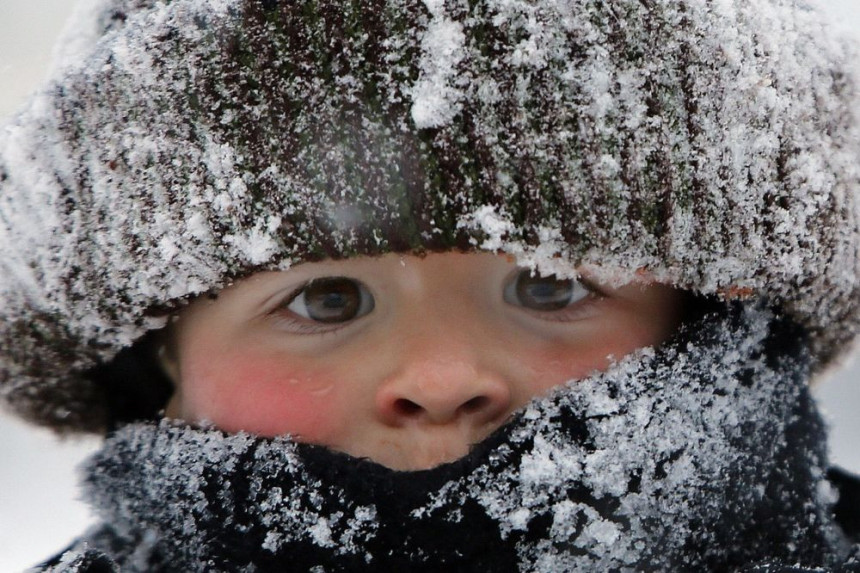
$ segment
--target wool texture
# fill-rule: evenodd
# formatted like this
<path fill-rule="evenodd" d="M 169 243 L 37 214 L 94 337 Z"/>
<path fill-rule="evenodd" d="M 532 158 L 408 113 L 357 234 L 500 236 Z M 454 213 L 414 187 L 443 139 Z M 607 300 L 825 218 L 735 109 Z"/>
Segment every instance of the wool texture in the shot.
<path fill-rule="evenodd" d="M 76 571 L 60 565 L 99 551 L 124 572 L 209 571 L 472 571 L 479 572 L 646 571 L 738 571 L 748 566 L 776 572 L 776 564 L 819 570 L 841 567 L 851 550 L 831 511 L 835 497 L 826 478 L 825 433 L 805 382 L 810 360 L 798 328 L 762 309 L 739 305 L 687 327 L 663 348 L 644 350 L 617 363 L 607 371 L 570 384 L 530 403 L 510 422 L 458 461 L 420 472 L 401 472 L 284 437 L 268 439 L 169 422 L 132 424 L 114 433 L 86 469 L 86 495 L 105 522 L 68 552 L 51 571 Z"/>
<path fill-rule="evenodd" d="M 858 123 L 853 106 L 857 93 L 850 48 L 832 37 L 806 1 L 581 0 L 520 2 L 501 0 L 334 0 L 287 2 L 272 0 L 105 0 L 89 3 L 74 50 L 53 75 L 53 80 L 1 131 L 0 143 L 0 396 L 21 415 L 61 431 L 103 430 L 109 417 L 104 389 L 87 375 L 200 293 L 211 292 L 261 269 L 283 269 L 300 262 L 394 251 L 480 250 L 508 252 L 524 265 L 569 275 L 578 265 L 612 269 L 614 281 L 643 272 L 684 289 L 732 298 L 750 296 L 773 301 L 809 331 L 816 371 L 844 352 L 858 326 Z"/>

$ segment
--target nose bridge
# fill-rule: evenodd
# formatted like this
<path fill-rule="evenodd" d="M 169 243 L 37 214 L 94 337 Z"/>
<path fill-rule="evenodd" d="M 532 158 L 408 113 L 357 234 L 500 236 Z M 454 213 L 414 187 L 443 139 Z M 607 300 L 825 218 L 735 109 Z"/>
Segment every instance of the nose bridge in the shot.
<path fill-rule="evenodd" d="M 478 373 L 482 353 L 486 350 L 476 341 L 482 338 L 477 332 L 474 317 L 464 314 L 462 309 L 435 300 L 424 305 L 416 305 L 415 309 L 398 327 L 399 352 L 402 359 L 401 366 L 404 370 L 416 375 L 416 380 L 425 380 L 422 385 L 427 387 L 454 388 L 453 381 L 474 378 Z"/>
<path fill-rule="evenodd" d="M 481 394 L 480 374 L 474 359 L 470 359 L 463 354 L 446 356 L 444 348 L 437 348 L 434 355 L 405 361 L 400 373 L 398 382 L 404 398 L 424 408 L 433 419 L 444 418 L 453 413 L 456 408 Z"/>

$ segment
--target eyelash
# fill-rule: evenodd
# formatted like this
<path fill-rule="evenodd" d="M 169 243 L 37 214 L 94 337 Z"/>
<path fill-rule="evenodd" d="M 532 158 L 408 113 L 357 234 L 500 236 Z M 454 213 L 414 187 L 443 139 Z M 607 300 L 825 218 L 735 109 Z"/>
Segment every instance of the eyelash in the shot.
<path fill-rule="evenodd" d="M 592 291 L 587 298 L 577 302 L 566 308 L 552 312 L 543 312 L 521 307 L 521 310 L 535 317 L 548 322 L 573 322 L 585 318 L 593 305 L 597 304 L 604 297 Z"/>
<path fill-rule="evenodd" d="M 290 316 L 286 316 L 280 309 L 276 309 L 272 314 L 273 323 L 278 328 L 289 330 L 291 334 L 306 335 L 321 335 L 334 334 L 351 324 L 351 322 L 327 324 L 294 319 Z"/>
<path fill-rule="evenodd" d="M 592 309 L 592 307 L 609 296 L 597 287 L 594 283 L 583 278 L 576 278 L 589 293 L 585 298 L 563 309 L 552 312 L 543 312 L 521 307 L 520 309 L 532 316 L 550 322 L 571 322 L 585 318 Z"/>
<path fill-rule="evenodd" d="M 307 320 L 297 316 L 293 312 L 288 310 L 289 305 L 296 300 L 313 281 L 309 280 L 293 290 L 288 296 L 280 300 L 268 316 L 273 322 L 276 328 L 289 330 L 291 334 L 306 335 L 323 335 L 334 334 L 352 323 L 351 322 L 337 323 L 324 323 Z"/>

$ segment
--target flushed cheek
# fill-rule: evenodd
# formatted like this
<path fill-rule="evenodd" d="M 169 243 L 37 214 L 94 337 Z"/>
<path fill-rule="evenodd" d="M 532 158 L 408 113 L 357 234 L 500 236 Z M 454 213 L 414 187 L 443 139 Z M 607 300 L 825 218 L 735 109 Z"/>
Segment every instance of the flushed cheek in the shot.
<path fill-rule="evenodd" d="M 265 436 L 290 434 L 303 441 L 325 444 L 341 433 L 340 427 L 345 418 L 340 412 L 343 400 L 338 391 L 339 384 L 333 373 L 305 368 L 298 364 L 286 362 L 283 357 L 263 355 L 245 350 L 240 355 L 232 354 L 223 355 L 214 360 L 209 357 L 189 361 L 183 365 L 183 406 L 185 417 L 200 421 L 205 420 L 228 432 L 245 431 Z"/>
<path fill-rule="evenodd" d="M 606 344 L 587 344 L 569 345 L 561 344 L 537 350 L 530 355 L 530 368 L 531 378 L 529 385 L 535 394 L 542 393 L 569 381 L 581 379 L 608 368 L 614 359 L 620 358 L 636 348 L 625 345 L 618 345 Z"/>
<path fill-rule="evenodd" d="M 582 378 L 600 366 L 594 365 L 592 360 L 583 361 L 581 354 L 573 356 L 562 349 L 545 351 L 535 354 L 531 366 L 532 378 L 530 386 L 536 391 L 544 391 L 565 383 L 570 380 Z"/>

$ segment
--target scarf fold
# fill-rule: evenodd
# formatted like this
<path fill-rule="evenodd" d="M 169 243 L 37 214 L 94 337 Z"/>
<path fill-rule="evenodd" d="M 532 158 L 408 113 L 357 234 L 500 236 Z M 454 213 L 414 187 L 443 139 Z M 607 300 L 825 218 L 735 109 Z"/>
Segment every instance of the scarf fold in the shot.
<path fill-rule="evenodd" d="M 846 557 L 847 546 L 832 518 L 833 494 L 826 483 L 825 430 L 807 388 L 809 358 L 799 330 L 765 310 L 737 305 L 685 328 L 661 349 L 644 349 L 616 363 L 607 371 L 566 385 L 534 401 L 462 459 L 426 471 L 400 472 L 318 446 L 192 427 L 169 421 L 131 424 L 115 432 L 86 468 L 86 493 L 110 528 L 111 547 L 102 547 L 127 571 L 353 571 L 362 569 L 423 571 L 730 570 L 772 561 L 831 567 Z"/>

